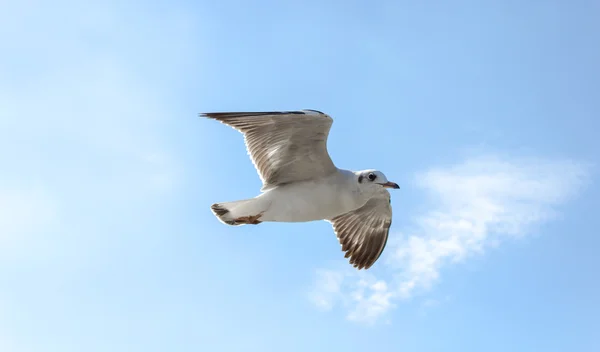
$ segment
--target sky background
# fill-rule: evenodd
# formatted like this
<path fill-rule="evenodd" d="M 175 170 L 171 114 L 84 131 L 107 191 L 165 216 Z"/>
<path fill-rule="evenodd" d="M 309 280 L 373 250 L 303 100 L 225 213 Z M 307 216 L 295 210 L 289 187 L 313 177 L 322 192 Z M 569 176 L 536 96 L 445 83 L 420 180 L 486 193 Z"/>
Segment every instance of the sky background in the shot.
<path fill-rule="evenodd" d="M 600 351 L 599 219 L 600 189 L 598 185 L 600 88 L 600 4 L 596 1 L 464 1 L 442 2 L 384 1 L 170 1 L 0 1 L 0 335 L 0 352 L 138 351 L 335 351 L 396 350 L 407 351 Z M 244 149 L 242 136 L 231 128 L 197 117 L 198 112 L 306 109 L 322 110 L 334 118 L 328 146 L 336 166 L 348 169 L 378 168 L 403 188 L 392 192 L 393 223 L 386 251 L 372 269 L 358 273 L 348 265 L 328 222 L 231 227 L 220 224 L 210 211 L 210 204 L 258 195 L 261 183 Z"/>

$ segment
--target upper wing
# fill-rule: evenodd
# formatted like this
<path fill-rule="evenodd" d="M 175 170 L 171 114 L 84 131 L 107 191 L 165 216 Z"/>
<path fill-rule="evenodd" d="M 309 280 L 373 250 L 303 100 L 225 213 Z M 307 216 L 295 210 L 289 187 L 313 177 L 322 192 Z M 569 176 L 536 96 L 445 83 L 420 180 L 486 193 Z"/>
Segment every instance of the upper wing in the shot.
<path fill-rule="evenodd" d="M 330 128 L 333 121 L 329 115 L 313 110 L 283 112 L 238 112 L 204 113 L 202 116 L 217 120 L 234 128 L 244 134 L 244 138 L 247 149 L 253 163 L 256 168 L 263 183 L 263 191 L 273 186 L 296 181 L 301 181 L 328 175 L 337 170 L 328 153 L 326 144 Z"/>
<path fill-rule="evenodd" d="M 389 230 L 392 222 L 392 211 L 390 201 L 390 193 L 385 189 L 382 193 L 372 198 L 362 207 L 350 212 L 343 214 L 332 219 L 330 221 L 345 254 L 346 258 L 350 257 L 350 264 L 359 269 L 363 268 L 368 269 L 375 263 L 383 251 L 387 242 Z"/>

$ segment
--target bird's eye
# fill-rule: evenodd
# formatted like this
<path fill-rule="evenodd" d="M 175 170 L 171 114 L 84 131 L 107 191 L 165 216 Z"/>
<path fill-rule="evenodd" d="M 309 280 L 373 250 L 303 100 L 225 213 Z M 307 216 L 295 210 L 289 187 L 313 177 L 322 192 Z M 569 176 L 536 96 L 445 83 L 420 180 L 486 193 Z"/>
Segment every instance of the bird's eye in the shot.
<path fill-rule="evenodd" d="M 374 181 L 376 179 L 376 175 L 373 173 L 369 173 L 368 176 L 369 181 Z"/>

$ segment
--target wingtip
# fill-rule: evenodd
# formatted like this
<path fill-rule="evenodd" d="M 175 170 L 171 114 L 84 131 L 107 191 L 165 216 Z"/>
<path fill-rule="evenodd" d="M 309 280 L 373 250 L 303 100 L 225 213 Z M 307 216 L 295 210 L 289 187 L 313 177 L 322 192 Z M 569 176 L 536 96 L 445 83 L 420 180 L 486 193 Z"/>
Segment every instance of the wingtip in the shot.
<path fill-rule="evenodd" d="M 203 112 L 205 113 L 200 113 L 197 115 L 201 118 L 206 118 L 211 119 L 220 120 L 224 118 L 230 117 L 231 113 L 215 112 Z"/>
<path fill-rule="evenodd" d="M 300 110 L 306 112 L 311 112 L 319 114 L 325 115 L 325 113 L 321 111 L 313 109 L 302 109 L 304 110 Z"/>
<path fill-rule="evenodd" d="M 218 112 L 198 113 L 199 118 L 200 117 L 212 118 L 219 119 L 217 118 L 244 117 L 260 116 L 269 115 L 301 115 L 314 114 L 327 115 L 321 111 L 310 109 L 305 109 L 303 110 L 275 111 L 251 112 Z"/>
<path fill-rule="evenodd" d="M 353 266 L 358 270 L 368 270 L 371 266 L 373 264 L 369 265 L 370 264 L 355 263 Z"/>

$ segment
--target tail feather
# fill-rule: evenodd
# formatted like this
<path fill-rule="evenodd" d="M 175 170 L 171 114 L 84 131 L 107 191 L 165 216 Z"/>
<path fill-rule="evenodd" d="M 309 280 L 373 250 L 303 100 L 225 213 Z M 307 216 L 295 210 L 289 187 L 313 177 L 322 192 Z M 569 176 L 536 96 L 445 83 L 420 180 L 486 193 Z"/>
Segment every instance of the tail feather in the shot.
<path fill-rule="evenodd" d="M 231 212 L 221 204 L 220 203 L 216 203 L 210 206 L 213 213 L 217 218 L 218 219 L 225 224 L 234 226 L 241 225 L 236 223 L 232 218 L 231 220 L 231 216 L 226 216 Z"/>
<path fill-rule="evenodd" d="M 245 224 L 257 224 L 261 222 L 258 220 L 262 214 L 262 209 L 256 209 L 258 204 L 254 199 L 246 199 L 237 201 L 217 203 L 211 205 L 211 210 L 218 220 L 225 224 L 233 226 L 237 226 Z"/>

